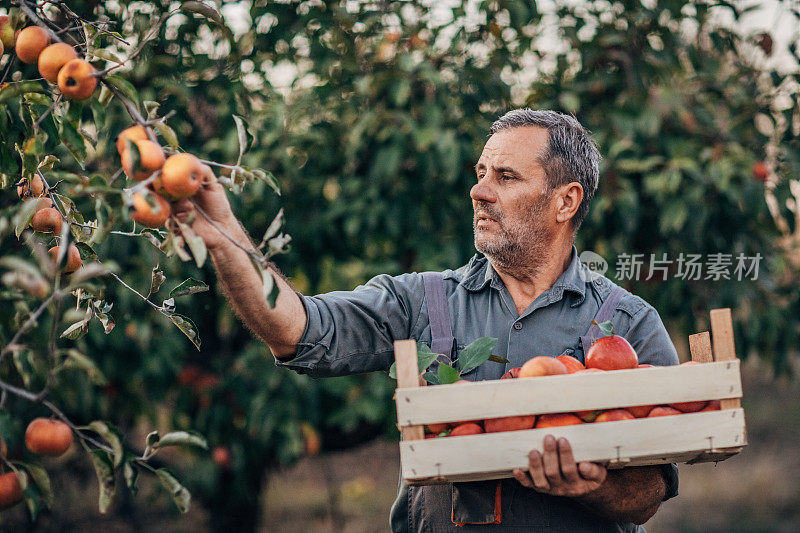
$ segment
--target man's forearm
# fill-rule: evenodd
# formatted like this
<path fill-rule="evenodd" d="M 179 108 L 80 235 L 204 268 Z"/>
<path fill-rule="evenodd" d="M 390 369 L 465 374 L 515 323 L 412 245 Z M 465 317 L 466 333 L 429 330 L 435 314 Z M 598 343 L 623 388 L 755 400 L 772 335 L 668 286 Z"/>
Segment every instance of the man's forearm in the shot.
<path fill-rule="evenodd" d="M 246 252 L 227 240 L 223 243 L 209 250 L 220 283 L 230 304 L 235 312 L 248 328 L 268 345 L 275 356 L 281 358 L 287 358 L 293 354 L 305 328 L 306 317 L 304 308 L 299 298 L 287 280 L 270 264 L 270 268 L 279 289 L 279 295 L 274 308 L 269 307 L 263 293 L 263 284 L 261 278 Z M 249 249 L 255 248 L 245 230 L 237 222 L 229 224 L 226 231 L 236 242 Z"/>
<path fill-rule="evenodd" d="M 638 524 L 642 524 L 655 514 L 665 494 L 666 488 L 662 475 L 658 467 L 635 467 L 616 470 L 609 470 L 605 481 L 598 489 L 584 496 L 576 497 L 576 501 L 593 512 L 605 518 L 620 522 L 632 522 Z"/>

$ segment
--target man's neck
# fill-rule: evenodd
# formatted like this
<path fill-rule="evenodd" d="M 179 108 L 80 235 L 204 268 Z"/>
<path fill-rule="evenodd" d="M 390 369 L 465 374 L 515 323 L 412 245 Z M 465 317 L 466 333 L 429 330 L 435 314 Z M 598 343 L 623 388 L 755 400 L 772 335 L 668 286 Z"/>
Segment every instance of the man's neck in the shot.
<path fill-rule="evenodd" d="M 504 269 L 502 265 L 496 264 L 489 259 L 492 266 L 501 278 L 513 299 L 518 313 L 521 315 L 540 294 L 551 288 L 555 282 L 568 267 L 571 261 L 572 241 L 565 241 L 561 243 L 554 243 L 550 254 L 540 263 L 535 271 L 509 270 Z"/>

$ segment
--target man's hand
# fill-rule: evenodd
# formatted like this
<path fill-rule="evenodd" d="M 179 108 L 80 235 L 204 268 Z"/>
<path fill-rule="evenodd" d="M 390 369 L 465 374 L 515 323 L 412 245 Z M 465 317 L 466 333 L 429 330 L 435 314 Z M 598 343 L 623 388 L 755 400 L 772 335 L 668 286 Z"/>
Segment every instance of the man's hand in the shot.
<path fill-rule="evenodd" d="M 224 189 L 218 182 L 211 168 L 203 164 L 203 186 L 190 198 L 179 200 L 173 204 L 173 211 L 180 222 L 185 222 L 191 213 L 195 215 L 192 225 L 192 230 L 203 240 L 210 251 L 226 243 L 227 239 L 214 224 L 220 228 L 233 238 L 242 241 L 242 237 L 239 233 L 240 227 L 232 211 Z M 196 203 L 201 210 L 215 223 L 213 224 L 197 211 L 192 202 Z M 245 245 L 249 245 L 249 239 L 239 243 Z"/>
<path fill-rule="evenodd" d="M 527 472 L 521 469 L 514 469 L 514 476 L 522 485 L 542 493 L 558 496 L 577 497 L 586 495 L 598 489 L 606 479 L 607 471 L 604 467 L 595 463 L 587 462 L 575 463 L 569 442 L 564 437 L 557 440 L 551 435 L 547 435 L 544 440 L 543 453 L 536 450 L 531 451 L 529 455 L 529 468 Z"/>

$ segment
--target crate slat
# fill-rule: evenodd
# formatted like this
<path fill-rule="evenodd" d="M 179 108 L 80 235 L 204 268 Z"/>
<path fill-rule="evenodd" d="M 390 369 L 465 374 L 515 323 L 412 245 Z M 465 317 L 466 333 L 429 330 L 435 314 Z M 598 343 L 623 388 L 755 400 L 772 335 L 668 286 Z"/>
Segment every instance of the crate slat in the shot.
<path fill-rule="evenodd" d="M 584 410 L 729 398 L 739 398 L 742 394 L 739 361 L 735 360 L 696 365 L 646 368 L 608 372 L 507 380 L 493 380 L 464 384 L 441 385 L 433 387 L 398 388 L 395 394 L 399 427 L 439 422 L 450 422 L 529 414 L 570 412 Z"/>
<path fill-rule="evenodd" d="M 710 317 L 715 361 L 727 361 L 736 359 L 732 316 L 731 309 L 727 308 L 711 310 Z M 733 399 L 721 399 L 721 409 L 730 409 L 740 407 L 741 403 L 737 397 Z"/>
<path fill-rule="evenodd" d="M 415 341 L 411 340 L 402 340 L 394 342 L 398 388 L 395 394 L 395 400 L 400 401 L 397 397 L 397 393 L 401 388 L 405 390 L 412 390 L 415 388 L 420 388 L 419 383 L 418 361 L 417 356 L 417 347 Z M 406 441 L 424 439 L 424 428 L 421 426 L 414 426 L 400 427 L 402 439 Z"/>
<path fill-rule="evenodd" d="M 570 441 L 576 461 L 590 461 L 604 463 L 614 466 L 631 466 L 691 461 L 718 461 L 735 454 L 745 443 L 744 411 L 740 409 L 694 413 L 654 418 L 508 432 L 401 442 L 400 448 L 403 477 L 412 484 L 426 484 L 512 477 L 512 468 L 526 468 L 528 453 L 535 448 L 541 449 L 543 438 L 549 434 L 566 438 Z"/>

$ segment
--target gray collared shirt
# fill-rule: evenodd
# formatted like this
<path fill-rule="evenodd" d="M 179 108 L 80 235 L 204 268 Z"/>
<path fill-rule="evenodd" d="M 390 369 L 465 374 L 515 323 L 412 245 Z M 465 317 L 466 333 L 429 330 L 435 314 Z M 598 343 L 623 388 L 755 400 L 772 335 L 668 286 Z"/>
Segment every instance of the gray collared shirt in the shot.
<path fill-rule="evenodd" d="M 510 360 L 506 365 L 489 361 L 463 377 L 470 380 L 498 379 L 507 370 L 521 365 L 533 356 L 570 354 L 583 361 L 584 355 L 580 337 L 584 335 L 601 305 L 616 285 L 609 279 L 591 274 L 578 258 L 577 250 L 573 246 L 571 263 L 551 287 L 538 296 L 522 314 L 518 313 L 512 297 L 499 276 L 484 256 L 476 255 L 462 268 L 442 272 L 457 352 L 479 337 L 497 337 L 498 341 L 493 352 Z M 387 370 L 393 362 L 393 341 L 401 339 L 413 339 L 431 344 L 431 335 L 422 276 L 419 272 L 397 276 L 379 275 L 352 291 L 338 291 L 315 296 L 300 296 L 307 314 L 306 326 L 294 358 L 276 363 L 315 378 Z M 676 351 L 656 310 L 639 297 L 628 293 L 617 304 L 612 320 L 615 333 L 625 337 L 638 353 L 640 363 L 670 365 L 679 363 Z M 551 514 L 548 522 L 552 529 L 561 520 L 552 514 L 564 502 L 547 496 L 543 502 Z M 677 494 L 677 472 L 673 467 L 674 481 L 667 476 L 668 498 Z M 423 518 L 403 507 L 401 488 L 400 515 L 408 514 L 410 523 Z M 614 524 L 608 531 L 635 531 L 631 524 Z M 405 530 L 397 519 L 397 502 L 393 511 L 393 530 Z M 408 529 L 425 529 L 422 523 L 408 525 Z M 583 512 L 576 507 L 568 512 L 570 517 Z"/>
<path fill-rule="evenodd" d="M 493 353 L 508 358 L 508 365 L 488 362 L 476 369 L 468 379 L 497 379 L 508 369 L 521 365 L 533 356 L 570 354 L 583 361 L 583 349 L 580 342 L 603 301 L 615 286 L 608 278 L 592 275 L 577 257 L 577 251 L 573 248 L 571 262 L 552 287 L 539 295 L 520 316 L 517 311 L 511 295 L 485 257 L 477 255 L 460 269 L 444 271 L 445 289 L 458 350 L 480 337 L 498 337 L 498 342 Z M 307 323 L 294 358 L 276 364 L 316 377 L 328 377 L 389 369 L 393 361 L 393 341 L 400 339 L 413 339 L 430 344 L 431 335 L 421 273 L 410 273 L 397 276 L 379 275 L 352 291 L 337 291 L 315 296 L 301 296 L 307 315 Z M 616 333 L 628 339 L 639 356 L 640 363 L 667 365 L 678 364 L 676 351 L 656 310 L 637 296 L 627 293 L 617 305 L 612 321 Z"/>

